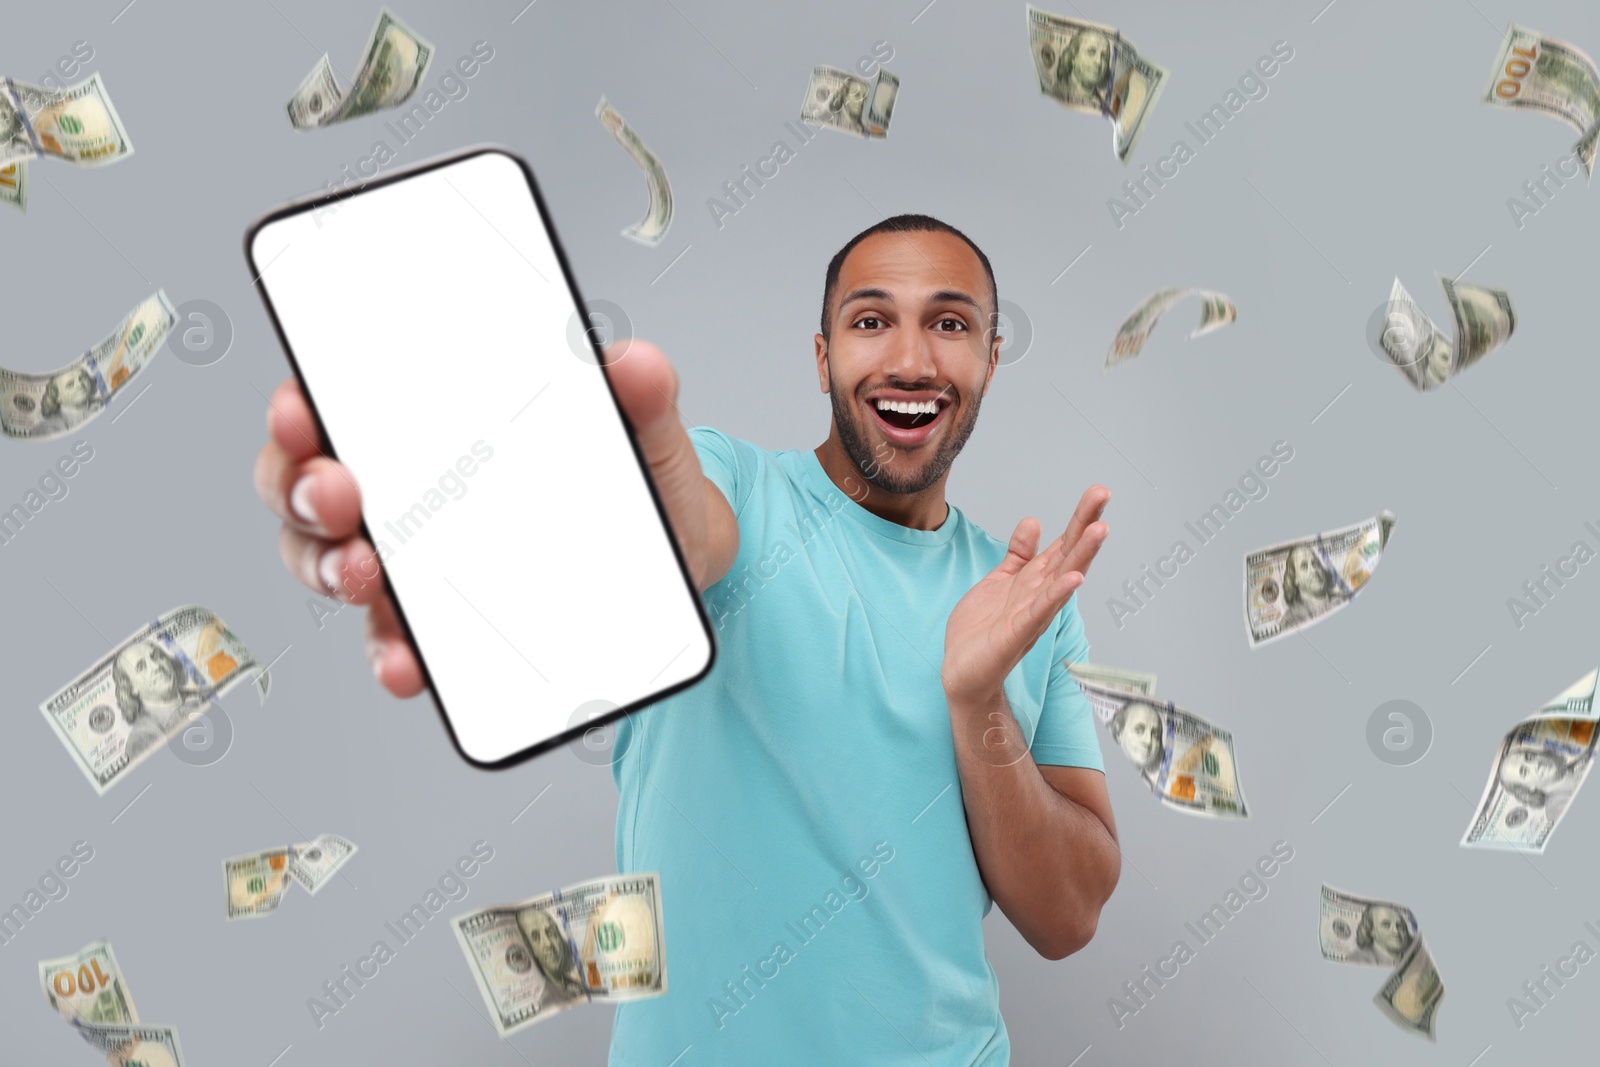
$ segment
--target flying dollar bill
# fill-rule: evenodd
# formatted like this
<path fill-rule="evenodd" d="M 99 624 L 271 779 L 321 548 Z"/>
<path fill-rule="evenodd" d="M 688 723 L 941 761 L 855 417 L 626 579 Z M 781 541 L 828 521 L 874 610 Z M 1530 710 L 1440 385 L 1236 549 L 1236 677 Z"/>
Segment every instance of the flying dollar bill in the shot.
<path fill-rule="evenodd" d="M 1516 326 L 1516 316 L 1509 294 L 1503 289 L 1468 284 L 1438 274 L 1439 280 L 1450 307 L 1455 328 L 1453 338 L 1445 335 L 1395 278 L 1378 340 L 1380 350 L 1418 392 L 1427 392 L 1445 383 L 1511 338 Z"/>
<path fill-rule="evenodd" d="M 1597 716 L 1596 689 L 1599 669 L 1584 676 L 1511 730 L 1499 745 L 1484 792 L 1460 845 L 1464 847 L 1543 853 L 1551 836 L 1589 774 L 1595 757 Z"/>
<path fill-rule="evenodd" d="M 1319 947 L 1324 958 L 1334 962 L 1393 968 L 1400 963 L 1418 933 L 1418 922 L 1410 908 L 1390 901 L 1361 897 L 1323 884 L 1319 920 Z"/>
<path fill-rule="evenodd" d="M 69 434 L 102 413 L 118 392 L 146 365 L 177 322 L 176 311 L 164 292 L 159 290 L 126 315 L 120 324 L 108 335 L 63 369 L 45 373 L 16 372 L 0 366 L 0 432 L 13 439 L 47 440 Z"/>
<path fill-rule="evenodd" d="M 291 846 L 287 860 L 287 870 L 290 877 L 314 896 L 331 880 L 333 876 L 359 849 L 354 843 L 337 834 L 325 833 L 319 835 L 310 843 Z"/>
<path fill-rule="evenodd" d="M 0 167 L 0 202 L 12 206 L 25 213 L 27 201 L 29 165 L 25 160 L 18 160 Z"/>
<path fill-rule="evenodd" d="M 102 795 L 200 713 L 203 707 L 249 677 L 264 704 L 270 688 L 270 676 L 247 646 L 209 609 L 191 605 L 173 609 L 140 628 L 59 691 L 38 706 L 97 793 Z"/>
<path fill-rule="evenodd" d="M 800 118 L 809 123 L 828 126 L 859 138 L 885 138 L 899 88 L 899 78 L 879 67 L 871 80 L 831 66 L 817 66 L 812 71 L 802 104 Z"/>
<path fill-rule="evenodd" d="M 649 197 L 647 212 L 642 219 L 621 231 L 622 235 L 650 247 L 658 245 L 665 235 L 672 221 L 673 203 L 671 188 L 666 172 L 656 156 L 602 94 L 594 113 L 645 175 Z"/>
<path fill-rule="evenodd" d="M 1157 290 L 1140 303 L 1122 324 L 1106 356 L 1103 371 L 1138 355 L 1146 339 L 1164 313 L 1191 293 L 1202 299 L 1202 315 L 1200 323 L 1190 335 L 1191 340 L 1236 321 L 1236 308 L 1227 296 L 1220 293 L 1190 288 L 1170 288 Z"/>
<path fill-rule="evenodd" d="M 1445 990 L 1424 943 L 1416 917 L 1410 908 L 1390 901 L 1360 896 L 1323 884 L 1319 920 L 1319 945 L 1324 958 L 1333 962 L 1390 968 L 1392 972 L 1373 999 L 1386 1016 L 1403 1028 L 1436 1040 L 1434 1021 Z"/>
<path fill-rule="evenodd" d="M 1149 693 L 1098 685 L 1079 678 L 1078 682 L 1095 714 L 1162 804 L 1184 812 L 1215 817 L 1248 818 L 1248 809 L 1239 780 L 1232 734 L 1169 702 L 1153 699 Z"/>
<path fill-rule="evenodd" d="M 278 848 L 252 854 L 224 859 L 223 865 L 226 894 L 226 917 L 228 921 L 264 916 L 276 910 L 290 885 L 287 868 L 290 849 Z"/>
<path fill-rule="evenodd" d="M 0 94 L 6 101 L 0 104 L 0 164 L 46 156 L 82 166 L 100 166 L 132 156 L 134 149 L 98 72 L 85 81 L 58 90 L 5 79 Z"/>
<path fill-rule="evenodd" d="M 1113 27 L 1050 13 L 1029 5 L 1026 9 L 1030 50 L 1040 91 L 1070 110 L 1104 115 L 1112 122 L 1114 154 L 1125 164 L 1160 96 L 1169 72 L 1139 55 L 1138 50 Z"/>
<path fill-rule="evenodd" d="M 37 963 L 41 987 L 48 1002 L 88 1043 L 106 1055 L 113 1067 L 182 1067 L 183 1061 L 176 1031 L 173 1027 L 142 1025 L 109 942 L 101 940 L 90 943 L 75 955 Z"/>
<path fill-rule="evenodd" d="M 1153 695 L 1156 683 L 1156 676 L 1148 673 L 1082 662 L 1075 663 L 1063 661 L 1066 668 L 1077 680 L 1106 689 L 1120 690 L 1145 695 Z"/>
<path fill-rule="evenodd" d="M 659 876 L 651 872 L 608 876 L 535 897 L 515 905 L 485 907 L 454 919 L 451 923 L 497 1031 L 503 1037 L 568 1008 L 596 999 L 618 1002 L 664 995 L 667 989 Z"/>
<path fill-rule="evenodd" d="M 1503 37 L 1482 102 L 1489 105 L 1509 109 L 1526 109 L 1551 115 L 1568 123 L 1581 137 L 1573 148 L 1588 177 L 1592 177 L 1597 135 L 1600 131 L 1600 72 L 1591 58 L 1574 45 L 1512 23 Z"/>
<path fill-rule="evenodd" d="M 293 127 L 302 130 L 335 124 L 403 104 L 416 92 L 426 74 L 435 49 L 384 7 L 368 40 L 361 65 L 347 93 L 341 92 L 330 58 L 325 53 L 288 102 L 286 111 Z"/>
<path fill-rule="evenodd" d="M 98 1024 L 138 1023 L 138 1014 L 110 944 L 103 939 L 90 943 L 74 955 L 56 959 L 38 961 L 38 971 L 41 988 L 50 1006 L 66 1019 Z"/>
<path fill-rule="evenodd" d="M 1348 605 L 1375 570 L 1396 519 L 1387 511 L 1353 526 L 1284 542 L 1247 554 L 1244 564 L 1245 582 L 1244 593 L 1247 633 L 1252 647 L 1269 642 L 1309 626 Z"/>

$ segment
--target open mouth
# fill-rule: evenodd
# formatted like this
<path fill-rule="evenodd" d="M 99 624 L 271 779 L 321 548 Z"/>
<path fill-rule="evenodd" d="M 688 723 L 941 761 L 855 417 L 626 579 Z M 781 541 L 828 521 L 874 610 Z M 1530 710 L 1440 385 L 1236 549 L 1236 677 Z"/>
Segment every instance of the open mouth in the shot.
<path fill-rule="evenodd" d="M 942 419 L 951 402 L 941 393 L 935 396 L 922 396 L 910 399 L 889 395 L 881 395 L 870 398 L 867 402 L 885 436 L 898 443 L 912 445 L 926 439 Z"/>

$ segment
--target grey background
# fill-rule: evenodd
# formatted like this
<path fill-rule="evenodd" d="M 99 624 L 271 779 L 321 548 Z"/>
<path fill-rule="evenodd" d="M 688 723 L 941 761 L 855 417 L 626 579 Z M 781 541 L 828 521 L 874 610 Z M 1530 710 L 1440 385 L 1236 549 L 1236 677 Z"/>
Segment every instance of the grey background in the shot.
<path fill-rule="evenodd" d="M 1117 25 L 1172 75 L 1129 169 L 1114 160 L 1107 125 L 1038 96 L 1020 2 L 744 4 L 706 0 L 610 4 L 405 1 L 397 10 L 451 62 L 485 38 L 496 56 L 396 159 L 399 166 L 484 140 L 504 143 L 533 163 L 586 295 L 616 301 L 680 369 L 684 413 L 770 448 L 814 447 L 828 428 L 811 347 L 826 259 L 854 233 L 892 212 L 928 211 L 962 228 L 983 247 L 1035 333 L 1027 355 L 998 375 L 949 497 L 997 537 L 1029 513 L 1057 532 L 1085 485 L 1112 486 L 1111 536 L 1081 597 L 1095 660 L 1157 671 L 1162 693 L 1234 730 L 1252 819 L 1204 823 L 1161 809 L 1110 750 L 1107 773 L 1127 863 L 1092 945 L 1061 963 L 1042 960 L 995 911 L 986 931 L 1018 1064 L 1188 1062 L 1507 1064 L 1588 1055 L 1594 964 L 1518 1031 L 1504 1002 L 1598 921 L 1594 797 L 1582 798 L 1542 858 L 1457 848 L 1503 731 L 1596 664 L 1597 562 L 1518 630 L 1504 602 L 1600 519 L 1593 462 L 1595 193 L 1572 181 L 1519 230 L 1504 202 L 1571 149 L 1565 125 L 1476 103 L 1508 20 L 1600 50 L 1600 17 L 1580 2 L 1099 4 L 1081 15 Z M 15 903 L 77 839 L 96 855 L 0 954 L 0 1000 L 12 1057 L 62 1063 L 91 1055 L 40 1001 L 33 961 L 110 937 L 146 1022 L 177 1025 L 191 1063 L 602 1062 L 612 1010 L 574 1010 L 502 1044 L 484 1018 L 446 917 L 612 870 L 615 791 L 608 772 L 560 751 L 501 774 L 475 771 L 455 756 L 427 699 L 394 702 L 369 677 L 354 609 L 317 628 L 249 482 L 268 393 L 288 372 L 240 254 L 246 225 L 393 139 L 377 117 L 303 134 L 284 121 L 282 105 L 324 49 L 348 75 L 376 13 L 372 3 L 113 1 L 9 8 L 0 71 L 31 81 L 87 39 L 138 152 L 99 171 L 37 161 L 28 215 L 5 214 L 7 366 L 37 371 L 67 363 L 154 289 L 225 307 L 238 332 L 230 355 L 201 369 L 162 355 L 135 380 L 138 402 L 54 444 L 1 443 L 0 505 L 10 507 L 79 438 L 96 456 L 1 554 L 8 601 L 0 632 L 14 724 L 0 753 L 0 903 Z M 284 652 L 265 708 L 243 689 L 225 703 L 237 735 L 224 760 L 199 768 L 162 753 L 97 799 L 36 709 L 37 703 L 152 614 L 189 601 L 211 606 L 266 659 Z M 1251 548 L 1365 518 L 1383 507 L 1400 519 L 1383 564 L 1361 601 L 1307 635 L 1252 651 L 1241 633 L 1240 557 Z M 1511 289 L 1520 318 L 1516 337 L 1448 389 L 1421 397 L 1371 354 L 1362 330 L 1396 274 L 1436 318 L 1446 314 L 1432 272 L 1456 273 L 1480 255 L 1467 277 Z M 1314 944 L 1321 881 L 1412 906 L 1447 982 L 1437 1047 L 1397 1031 L 1370 1003 L 1384 972 L 1326 964 Z M 824 130 L 719 231 L 704 202 L 787 133 L 813 64 L 851 65 L 883 39 L 903 86 L 888 140 L 864 143 Z M 293 895 L 267 920 L 223 923 L 218 860 L 327 830 L 349 835 L 362 850 L 321 896 Z M 318 1031 L 305 1004 L 480 838 L 496 850 L 469 890 Z M 1197 917 L 1281 838 L 1295 859 L 1120 1032 L 1105 1005 Z M 1104 603 L 1281 439 L 1295 458 L 1121 630 Z M 1104 202 L 1168 147 L 1280 39 L 1296 54 L 1252 101 L 1119 231 Z M 1103 352 L 1126 312 L 1155 287 L 1214 287 L 1237 301 L 1236 325 L 1189 343 L 1196 303 L 1178 306 L 1135 362 L 1102 377 Z M 603 92 L 660 156 L 672 180 L 678 216 L 661 247 L 646 250 L 617 235 L 643 212 L 642 178 L 591 112 Z M 1432 717 L 1433 751 L 1412 766 L 1385 766 L 1366 749 L 1367 716 L 1389 699 L 1413 700 Z M 713 1041 L 679 1062 L 718 1063 Z"/>

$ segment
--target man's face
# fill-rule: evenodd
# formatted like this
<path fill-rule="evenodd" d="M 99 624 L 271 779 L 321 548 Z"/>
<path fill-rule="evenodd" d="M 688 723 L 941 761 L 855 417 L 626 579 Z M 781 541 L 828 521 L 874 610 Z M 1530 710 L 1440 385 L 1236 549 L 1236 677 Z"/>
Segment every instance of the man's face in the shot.
<path fill-rule="evenodd" d="M 1101 34 L 1091 31 L 1084 31 L 1072 65 L 1072 80 L 1075 88 L 1082 93 L 1091 93 L 1099 88 L 1108 70 L 1110 49 L 1108 40 Z"/>
<path fill-rule="evenodd" d="M 1139 766 L 1145 765 L 1156 751 L 1160 740 L 1160 720 L 1153 708 L 1143 704 L 1130 704 L 1118 739 L 1120 747 Z"/>
<path fill-rule="evenodd" d="M 1298 547 L 1292 550 L 1287 564 L 1300 593 L 1318 597 L 1326 596 L 1327 591 L 1326 574 L 1309 548 Z"/>
<path fill-rule="evenodd" d="M 1511 750 L 1500 765 L 1500 779 L 1503 784 L 1514 784 L 1545 791 L 1564 777 L 1562 761 L 1551 753 L 1538 749 L 1524 747 Z"/>
<path fill-rule="evenodd" d="M 555 977 L 562 971 L 562 951 L 564 940 L 559 929 L 549 916 L 541 913 L 530 925 L 528 932 L 529 943 L 546 974 Z"/>
<path fill-rule="evenodd" d="M 130 680 L 135 691 L 142 701 L 160 704 L 173 702 L 178 696 L 178 672 L 172 659 L 160 648 L 149 642 L 141 642 L 127 648 L 118 658 L 118 665 Z"/>
<path fill-rule="evenodd" d="M 830 340 L 816 339 L 820 378 L 831 399 L 835 426 L 844 449 L 869 483 L 890 493 L 918 493 L 941 479 L 971 434 L 997 358 L 1000 337 L 986 335 L 991 313 L 991 288 L 981 262 L 961 238 L 942 232 L 877 233 L 856 245 L 842 264 L 831 305 Z"/>
<path fill-rule="evenodd" d="M 1374 945 L 1389 956 L 1400 956 L 1410 943 L 1411 935 L 1405 918 L 1392 909 L 1385 907 L 1373 907 L 1371 929 Z"/>

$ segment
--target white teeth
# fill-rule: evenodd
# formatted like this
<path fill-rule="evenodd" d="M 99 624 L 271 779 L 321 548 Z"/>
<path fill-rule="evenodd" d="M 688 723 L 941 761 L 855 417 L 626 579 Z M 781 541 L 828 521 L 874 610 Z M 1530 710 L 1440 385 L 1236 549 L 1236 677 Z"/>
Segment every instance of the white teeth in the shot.
<path fill-rule="evenodd" d="M 905 414 L 935 414 L 938 409 L 937 401 L 931 400 L 918 402 L 898 401 L 881 398 L 876 401 L 878 411 L 893 411 Z"/>

